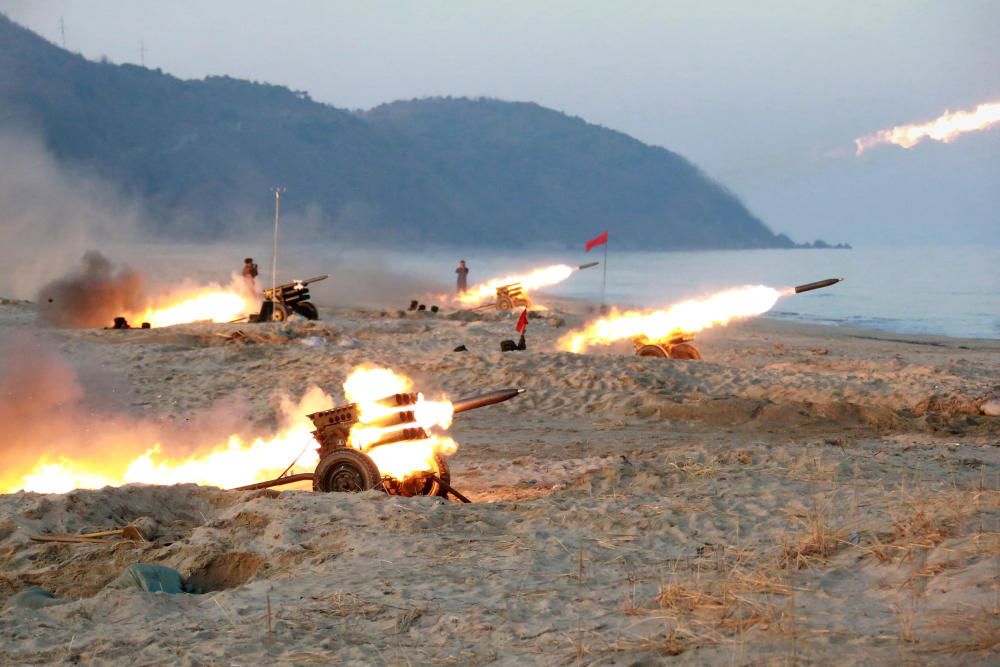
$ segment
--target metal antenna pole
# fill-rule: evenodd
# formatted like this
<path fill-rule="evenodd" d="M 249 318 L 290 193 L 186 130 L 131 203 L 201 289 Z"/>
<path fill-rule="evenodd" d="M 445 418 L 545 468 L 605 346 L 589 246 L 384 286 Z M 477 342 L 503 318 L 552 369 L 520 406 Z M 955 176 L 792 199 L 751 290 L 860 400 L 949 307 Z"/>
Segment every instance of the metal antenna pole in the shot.
<path fill-rule="evenodd" d="M 59 23 L 60 30 L 61 36 L 61 40 L 62 48 L 65 49 L 66 47 L 65 33 L 65 29 L 64 18 L 60 16 Z"/>
<path fill-rule="evenodd" d="M 607 267 L 607 252 L 608 244 L 607 240 L 604 244 L 603 278 L 602 281 L 601 306 L 601 311 L 603 314 L 605 306 L 606 287 Z"/>
<path fill-rule="evenodd" d="M 274 231 L 272 266 L 272 299 L 276 293 L 277 257 L 278 249 L 279 229 L 280 207 L 280 199 L 281 193 L 285 191 L 285 188 L 277 187 L 272 189 L 275 195 L 275 208 Z"/>

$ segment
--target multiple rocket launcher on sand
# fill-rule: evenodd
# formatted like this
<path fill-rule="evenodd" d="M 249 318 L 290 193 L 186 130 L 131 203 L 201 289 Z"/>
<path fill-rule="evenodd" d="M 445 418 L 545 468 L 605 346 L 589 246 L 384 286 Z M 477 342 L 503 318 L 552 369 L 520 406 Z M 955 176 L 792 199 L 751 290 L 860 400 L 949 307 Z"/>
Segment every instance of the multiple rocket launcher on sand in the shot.
<path fill-rule="evenodd" d="M 359 492 L 378 488 L 391 495 L 410 496 L 453 496 L 464 502 L 471 502 L 452 487 L 450 473 L 445 458 L 439 453 L 433 454 L 433 469 L 422 471 L 402 479 L 383 474 L 367 451 L 397 442 L 426 440 L 432 436 L 418 425 L 411 407 L 417 404 L 420 396 L 415 392 L 392 394 L 376 402 L 391 411 L 387 414 L 365 425 L 391 429 L 366 446 L 364 451 L 349 444 L 351 429 L 361 421 L 360 408 L 354 403 L 308 415 L 316 428 L 313 435 L 318 444 L 319 462 L 313 472 L 281 476 L 277 478 L 240 487 L 236 490 L 264 489 L 302 481 L 311 481 L 314 492 Z M 308 300 L 307 284 L 325 279 L 326 275 L 279 286 L 266 292 L 261 312 L 253 321 L 283 321 L 290 312 L 297 312 L 315 320 L 315 309 Z M 691 342 L 693 335 L 677 333 L 664 341 L 636 343 L 636 355 L 678 359 L 701 359 L 701 354 Z M 524 389 L 510 388 L 464 398 L 452 403 L 452 412 L 456 414 L 509 400 L 523 393 Z M 839 277 L 796 286 L 793 290 L 796 294 L 830 286 L 843 280 Z M 597 263 L 592 263 L 579 268 L 587 268 Z"/>
<path fill-rule="evenodd" d="M 532 304 L 529 296 L 519 281 L 505 285 L 496 287 L 496 298 L 495 302 L 481 305 L 467 310 L 472 311 L 486 310 L 492 308 L 502 312 L 512 311 L 516 308 L 531 308 Z M 575 270 L 583 270 L 596 266 L 600 263 L 595 261 L 577 266 Z"/>
<path fill-rule="evenodd" d="M 308 288 L 310 284 L 327 279 L 329 275 L 325 274 L 304 280 L 299 280 L 269 288 L 264 290 L 264 296 L 260 312 L 249 316 L 249 322 L 284 322 L 292 313 L 297 314 L 309 320 L 318 320 L 318 311 L 315 305 L 309 301 L 310 295 Z"/>
<path fill-rule="evenodd" d="M 378 488 L 391 495 L 410 496 L 446 496 L 450 493 L 463 502 L 470 502 L 452 487 L 450 474 L 445 457 L 435 453 L 432 468 L 401 480 L 382 474 L 371 456 L 349 444 L 351 429 L 361 421 L 360 407 L 355 403 L 308 415 L 316 428 L 313 435 L 319 445 L 317 450 L 320 459 L 313 473 L 296 474 L 240 487 L 236 490 L 262 489 L 303 481 L 312 481 L 313 491 L 332 492 L 359 492 Z M 418 392 L 392 394 L 376 402 L 393 412 L 365 425 L 394 428 L 366 446 L 366 451 L 397 442 L 426 440 L 431 436 L 416 423 L 414 412 L 410 408 L 418 403 Z M 523 393 L 525 389 L 509 388 L 459 399 L 452 403 L 452 413 L 456 414 L 507 401 Z"/>
<path fill-rule="evenodd" d="M 319 462 L 313 472 L 286 476 L 241 487 L 237 490 L 263 489 L 303 481 L 311 481 L 314 492 L 359 492 L 378 488 L 391 495 L 412 496 L 447 496 L 451 494 L 463 502 L 470 502 L 451 486 L 451 476 L 444 456 L 434 453 L 432 468 L 399 480 L 382 474 L 370 455 L 350 445 L 351 429 L 361 421 L 360 406 L 354 403 L 308 415 L 316 428 L 313 435 L 318 444 Z M 366 446 L 367 451 L 397 442 L 426 440 L 431 436 L 417 423 L 412 407 L 420 400 L 417 392 L 392 394 L 376 402 L 391 412 L 365 425 L 391 429 Z M 701 359 L 701 354 L 691 342 L 693 335 L 679 333 L 662 342 L 636 344 L 636 355 L 678 359 Z M 523 393 L 523 389 L 509 388 L 460 399 L 452 403 L 452 413 L 456 414 L 509 400 Z M 796 286 L 793 290 L 796 294 L 830 286 L 843 280 L 839 277 Z"/>
<path fill-rule="evenodd" d="M 694 340 L 694 334 L 679 332 L 673 334 L 664 340 L 651 342 L 643 339 L 633 340 L 636 356 L 664 358 L 683 360 L 701 360 L 702 356 L 699 350 L 690 342 Z M 804 284 L 792 288 L 795 294 L 806 292 L 827 287 L 841 282 L 844 278 L 831 278 Z"/>

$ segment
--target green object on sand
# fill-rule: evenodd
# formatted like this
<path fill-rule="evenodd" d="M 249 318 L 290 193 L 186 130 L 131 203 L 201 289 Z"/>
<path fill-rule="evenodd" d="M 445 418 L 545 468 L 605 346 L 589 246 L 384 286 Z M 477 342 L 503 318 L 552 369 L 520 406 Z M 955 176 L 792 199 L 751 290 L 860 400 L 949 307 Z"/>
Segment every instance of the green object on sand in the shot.
<path fill-rule="evenodd" d="M 38 609 L 49 606 L 62 603 L 68 601 L 58 599 L 50 592 L 38 586 L 29 588 L 14 595 L 9 598 L 6 606 L 10 608 L 15 607 L 33 609 Z"/>
<path fill-rule="evenodd" d="M 169 567 L 154 564 L 138 563 L 129 566 L 113 581 L 108 586 L 112 588 L 137 588 L 149 592 L 161 592 L 169 594 L 178 594 L 184 592 L 184 585 L 180 573 Z"/>

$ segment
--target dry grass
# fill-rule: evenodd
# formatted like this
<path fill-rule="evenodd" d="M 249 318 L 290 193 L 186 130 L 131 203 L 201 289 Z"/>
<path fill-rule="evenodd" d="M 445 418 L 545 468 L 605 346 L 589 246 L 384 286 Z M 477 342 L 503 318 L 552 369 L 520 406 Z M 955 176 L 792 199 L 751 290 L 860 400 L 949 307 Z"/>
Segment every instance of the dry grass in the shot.
<path fill-rule="evenodd" d="M 315 610 L 320 614 L 337 617 L 357 616 L 366 620 L 373 620 L 382 616 L 387 610 L 387 606 L 369 601 L 355 594 L 340 591 L 321 596 L 315 596 L 311 599 L 324 604 Z"/>
<path fill-rule="evenodd" d="M 680 655 L 686 651 L 704 644 L 715 641 L 713 639 L 687 635 L 674 628 L 670 628 L 660 633 L 634 638 L 618 639 L 601 652 L 630 652 L 635 651 L 648 652 L 671 657 Z"/>
<path fill-rule="evenodd" d="M 849 543 L 846 539 L 849 533 L 846 528 L 833 525 L 826 513 L 814 512 L 799 520 L 803 527 L 800 533 L 790 538 L 786 535 L 782 536 L 782 544 L 777 560 L 778 566 L 784 569 L 796 570 L 808 568 L 816 564 L 824 562 L 839 549 Z"/>
<path fill-rule="evenodd" d="M 980 608 L 967 613 L 959 613 L 938 617 L 920 626 L 918 635 L 927 639 L 921 639 L 921 649 L 928 652 L 953 654 L 994 653 L 1000 649 L 1000 610 Z"/>
<path fill-rule="evenodd" d="M 782 612 L 770 599 L 741 589 L 733 579 L 728 579 L 708 584 L 702 582 L 665 584 L 661 586 L 657 598 L 657 603 L 666 617 L 685 622 L 708 633 L 729 636 L 744 633 L 755 627 L 766 629 L 781 625 Z"/>
<path fill-rule="evenodd" d="M 985 512 L 997 509 L 1000 492 L 980 489 L 951 489 L 946 491 L 917 493 L 901 490 L 886 503 L 890 506 L 888 513 L 891 524 L 888 530 L 863 532 L 867 543 L 858 547 L 865 553 L 882 563 L 909 561 L 950 539 L 966 535 L 975 530 L 973 542 L 982 553 L 996 553 L 997 541 L 996 533 L 983 531 L 981 526 L 971 525 L 977 517 L 983 517 Z"/>

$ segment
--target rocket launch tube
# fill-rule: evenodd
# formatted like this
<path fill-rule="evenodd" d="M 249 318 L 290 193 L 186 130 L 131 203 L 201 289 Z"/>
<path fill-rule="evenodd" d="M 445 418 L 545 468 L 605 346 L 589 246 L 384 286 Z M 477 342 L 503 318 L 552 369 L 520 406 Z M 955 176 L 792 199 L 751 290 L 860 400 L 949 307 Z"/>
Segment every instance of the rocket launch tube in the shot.
<path fill-rule="evenodd" d="M 796 294 L 813 290 L 819 289 L 833 285 L 845 279 L 842 278 L 832 278 L 801 285 L 794 287 L 794 291 Z"/>
<path fill-rule="evenodd" d="M 490 392 L 475 396 L 461 398 L 453 402 L 453 410 L 454 414 L 487 406 L 506 401 L 519 395 L 525 392 L 525 389 L 515 388 L 508 388 Z"/>

